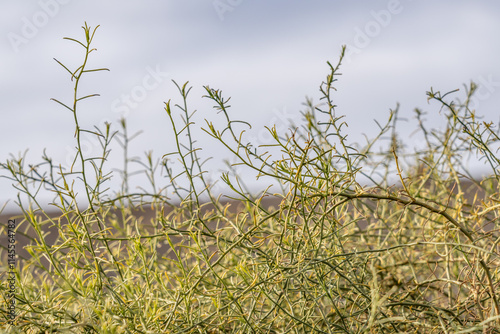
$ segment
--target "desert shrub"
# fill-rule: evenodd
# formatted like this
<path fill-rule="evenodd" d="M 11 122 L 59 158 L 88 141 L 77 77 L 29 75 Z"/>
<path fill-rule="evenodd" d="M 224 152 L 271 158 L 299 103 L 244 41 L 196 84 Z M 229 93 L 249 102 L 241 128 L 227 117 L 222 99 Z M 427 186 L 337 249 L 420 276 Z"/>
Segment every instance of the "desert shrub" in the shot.
<path fill-rule="evenodd" d="M 188 107 L 189 84 L 177 85 L 182 104 L 165 103 L 165 111 L 173 130 L 177 151 L 165 154 L 157 165 L 150 154 L 141 163 L 154 191 L 129 192 L 127 158 L 122 172 L 123 188 L 111 194 L 107 187 L 111 174 L 105 166 L 111 142 L 117 139 L 126 150 L 128 139 L 125 120 L 121 120 L 122 132 L 114 133 L 109 125 L 91 130 L 80 127 L 78 113 L 82 101 L 95 95 L 79 97 L 79 83 L 88 72 L 106 69 L 87 69 L 87 60 L 93 50 L 91 44 L 96 30 L 84 25 L 85 40 L 69 39 L 84 48 L 85 60 L 75 71 L 59 62 L 70 75 L 75 91 L 72 105 L 55 100 L 73 114 L 77 152 L 71 168 L 67 171 L 44 155 L 42 164 L 28 165 L 23 157 L 9 159 L 0 166 L 20 193 L 18 204 L 23 216 L 16 232 L 30 237 L 29 257 L 17 263 L 16 326 L 7 325 L 8 309 L 2 304 L 3 328 L 25 333 L 59 332 L 92 333 L 397 333 L 497 333 L 500 322 L 499 293 L 499 247 L 498 130 L 491 123 L 481 122 L 468 105 L 476 86 L 468 85 L 464 101 L 452 100 L 452 93 L 427 92 L 429 100 L 439 107 L 447 125 L 443 131 L 427 128 L 420 110 L 415 111 L 425 148 L 409 152 L 398 138 L 396 123 L 398 110 L 392 110 L 377 136 L 362 146 L 348 142 L 346 122 L 336 114 L 333 95 L 345 48 L 337 65 L 328 64 L 327 78 L 320 84 L 321 101 L 307 100 L 302 124 L 292 125 L 286 134 L 269 127 L 274 144 L 257 146 L 245 140 L 248 123 L 232 120 L 228 102 L 220 90 L 205 87 L 206 95 L 226 125 L 219 127 L 207 120 L 202 129 L 215 141 L 223 145 L 246 175 L 254 175 L 280 187 L 281 192 L 267 188 L 256 194 L 248 191 L 241 174 L 225 173 L 220 177 L 230 190 L 231 203 L 214 193 L 193 134 L 193 112 Z M 482 157 L 491 170 L 490 176 L 476 181 L 465 167 L 467 153 Z M 87 132 L 99 139 L 102 149 L 101 156 L 84 156 L 80 136 Z M 38 198 L 38 189 L 53 190 L 56 214 L 50 214 Z M 155 179 L 159 169 L 167 176 L 161 180 Z M 83 201 L 75 189 L 83 184 Z M 1 282 L 5 302 L 8 285 Z M 48 230 L 57 236 L 49 242 Z M 172 160 L 182 169 L 172 168 Z"/>

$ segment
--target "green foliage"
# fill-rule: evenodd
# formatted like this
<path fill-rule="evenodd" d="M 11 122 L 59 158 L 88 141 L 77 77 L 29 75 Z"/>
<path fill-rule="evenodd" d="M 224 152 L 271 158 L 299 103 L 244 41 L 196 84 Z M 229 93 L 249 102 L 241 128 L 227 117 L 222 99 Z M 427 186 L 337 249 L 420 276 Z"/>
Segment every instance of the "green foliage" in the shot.
<path fill-rule="evenodd" d="M 17 201 L 24 216 L 17 233 L 36 232 L 28 248 L 31 257 L 19 265 L 16 328 L 4 324 L 2 328 L 25 333 L 61 332 L 92 333 L 498 333 L 500 325 L 499 292 L 499 177 L 498 134 L 491 123 L 479 122 L 468 104 L 476 86 L 472 83 L 462 104 L 449 99 L 448 94 L 430 91 L 428 100 L 437 102 L 448 122 L 444 131 L 426 129 L 420 110 L 415 111 L 426 146 L 421 152 L 406 152 L 398 139 L 396 129 L 397 109 L 391 112 L 379 135 L 360 148 L 347 141 L 346 124 L 336 113 L 332 95 L 345 49 L 337 65 L 330 64 L 326 80 L 320 86 L 321 100 L 318 106 L 308 99 L 303 124 L 284 133 L 268 128 L 274 144 L 257 146 L 245 141 L 245 122 L 231 120 L 228 102 L 219 90 L 205 87 L 206 95 L 226 124 L 221 129 L 208 120 L 203 130 L 228 150 L 239 167 L 282 188 L 282 193 L 270 193 L 270 187 L 257 194 L 249 193 L 240 175 L 227 173 L 220 176 L 233 193 L 227 195 L 237 200 L 230 206 L 213 193 L 192 134 L 192 112 L 188 107 L 189 84 L 177 85 L 182 104 L 165 103 L 165 111 L 173 129 L 177 149 L 155 164 L 150 153 L 143 165 L 154 192 L 129 193 L 126 154 L 122 190 L 112 195 L 104 195 L 110 175 L 105 168 L 111 141 L 118 140 L 127 153 L 127 123 L 122 119 L 122 133 L 111 133 L 109 124 L 103 129 L 86 130 L 79 126 L 77 109 L 81 101 L 94 95 L 79 97 L 79 83 L 86 73 L 105 69 L 86 69 L 95 31 L 85 24 L 85 41 L 69 39 L 85 48 L 84 64 L 72 71 L 58 61 L 69 73 L 74 84 L 74 97 L 71 105 L 55 100 L 74 115 L 77 154 L 69 171 L 55 165 L 46 155 L 43 163 L 28 167 L 23 157 L 0 164 L 19 191 L 29 197 L 29 206 Z M 472 179 L 463 164 L 465 152 L 485 157 L 493 176 L 479 181 Z M 84 156 L 79 136 L 86 131 L 100 140 L 102 151 L 100 156 Z M 53 190 L 57 215 L 50 215 L 36 199 L 40 188 Z M 88 207 L 83 208 L 74 187 L 82 183 Z M 154 178 L 160 168 L 168 176 L 165 186 Z M 57 240 L 48 243 L 47 228 L 57 232 Z M 181 163 L 180 173 L 171 168 L 172 160 Z M 368 186 L 360 183 L 361 176 L 373 182 Z M 386 135 L 391 137 L 389 148 L 381 139 Z M 7 311 L 3 304 L 0 310 L 5 320 Z M 2 281 L 2 292 L 8 288 Z"/>

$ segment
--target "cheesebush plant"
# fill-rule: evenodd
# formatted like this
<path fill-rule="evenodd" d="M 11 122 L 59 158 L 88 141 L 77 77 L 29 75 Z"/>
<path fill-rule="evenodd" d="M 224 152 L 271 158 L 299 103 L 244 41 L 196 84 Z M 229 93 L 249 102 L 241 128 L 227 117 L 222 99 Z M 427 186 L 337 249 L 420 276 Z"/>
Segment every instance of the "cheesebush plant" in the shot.
<path fill-rule="evenodd" d="M 79 114 L 89 96 L 80 96 L 79 84 L 90 72 L 107 70 L 87 68 L 87 58 L 93 55 L 92 43 L 96 30 L 84 25 L 85 39 L 69 39 L 83 48 L 84 62 L 74 70 L 58 60 L 74 85 L 73 102 L 54 100 L 73 115 L 77 152 L 68 171 L 44 155 L 41 163 L 29 166 L 23 157 L 9 159 L 1 164 L 4 174 L 20 192 L 18 204 L 22 214 L 16 233 L 31 236 L 28 259 L 18 260 L 15 327 L 7 324 L 6 282 L 2 281 L 2 330 L 23 333 L 496 333 L 500 327 L 499 190 L 499 131 L 492 123 L 482 122 L 468 106 L 477 86 L 468 85 L 463 102 L 456 99 L 457 92 L 443 93 L 431 90 L 427 94 L 432 107 L 439 109 L 447 124 L 443 130 L 428 128 L 419 109 L 415 113 L 424 144 L 420 151 L 407 151 L 396 133 L 397 110 L 391 111 L 378 136 L 363 146 L 348 141 L 346 122 L 336 113 L 333 95 L 345 48 L 336 66 L 328 62 L 328 74 L 320 86 L 320 103 L 307 100 L 302 124 L 292 125 L 287 133 L 278 133 L 275 127 L 268 128 L 273 144 L 257 146 L 245 140 L 248 123 L 233 120 L 228 102 L 220 90 L 205 87 L 205 98 L 211 101 L 225 125 L 220 127 L 208 119 L 202 129 L 233 156 L 240 173 L 223 173 L 221 179 L 231 191 L 232 205 L 214 192 L 193 133 L 193 112 L 188 105 L 189 84 L 177 85 L 181 104 L 166 102 L 164 108 L 174 132 L 176 152 L 166 152 L 157 164 L 150 153 L 143 162 L 126 157 L 129 140 L 125 119 L 121 121 L 122 131 L 114 133 L 109 126 L 87 130 L 79 124 Z M 112 141 L 117 139 L 125 151 L 122 188 L 112 192 L 106 187 L 112 174 L 106 163 Z M 134 163 L 143 166 L 152 190 L 129 191 L 129 165 Z M 490 176 L 477 181 L 468 172 L 464 158 L 468 153 L 481 157 L 490 169 Z M 254 194 L 247 190 L 240 172 L 268 181 L 275 186 Z M 101 155 L 85 156 L 80 137 L 86 133 L 99 139 Z M 40 188 L 54 192 L 52 215 L 38 198 Z M 48 229 L 58 237 L 48 242 Z"/>

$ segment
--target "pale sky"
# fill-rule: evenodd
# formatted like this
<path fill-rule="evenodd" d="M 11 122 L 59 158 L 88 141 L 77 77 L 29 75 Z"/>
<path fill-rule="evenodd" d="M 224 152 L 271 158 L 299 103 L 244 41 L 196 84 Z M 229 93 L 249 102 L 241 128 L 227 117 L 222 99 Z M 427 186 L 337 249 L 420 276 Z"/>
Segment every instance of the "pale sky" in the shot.
<path fill-rule="evenodd" d="M 83 56 L 82 49 L 62 37 L 83 38 L 82 24 L 86 21 L 92 28 L 99 24 L 94 46 L 99 50 L 91 55 L 90 66 L 110 68 L 110 72 L 92 73 L 82 80 L 82 92 L 102 94 L 81 104 L 79 117 L 83 126 L 89 128 L 107 121 L 116 125 L 121 116 L 126 116 L 132 132 L 143 131 L 132 146 L 132 155 L 143 156 L 142 152 L 152 150 L 156 158 L 174 150 L 172 131 L 163 107 L 167 99 L 179 104 L 179 96 L 171 80 L 192 85 L 190 106 L 198 110 L 196 127 L 204 125 L 203 119 L 220 119 L 207 99 L 202 99 L 203 85 L 222 90 L 225 97 L 232 97 L 231 117 L 251 122 L 254 127 L 253 137 L 261 144 L 269 143 L 269 137 L 261 130 L 265 126 L 283 127 L 286 117 L 298 124 L 306 96 L 319 100 L 318 86 L 328 73 L 327 60 L 336 65 L 342 44 L 351 51 L 342 68 L 335 97 L 338 115 L 347 115 L 349 140 L 364 143 L 363 133 L 373 137 L 377 128 L 373 119 L 383 122 L 391 109 L 400 103 L 401 131 L 410 146 L 415 139 L 407 136 L 416 129 L 413 110 L 417 107 L 429 113 L 426 117 L 429 123 L 438 127 L 444 123 L 437 104 L 427 104 L 425 92 L 431 88 L 445 92 L 459 88 L 463 98 L 464 85 L 472 80 L 479 84 L 479 94 L 475 104 L 478 114 L 485 116 L 485 120 L 499 121 L 500 85 L 500 67 L 497 62 L 500 51 L 500 3 L 496 1 L 333 1 L 319 0 L 305 1 L 223 0 L 107 1 L 45 0 L 25 2 L 11 0 L 0 3 L 1 37 L 0 41 L 1 133 L 0 158 L 4 163 L 10 153 L 17 155 L 28 148 L 27 163 L 40 163 L 43 150 L 57 162 L 66 165 L 72 153 L 74 128 L 71 113 L 49 99 L 53 97 L 70 103 L 72 84 L 67 74 L 52 58 L 71 66 L 79 65 Z M 228 157 L 218 145 L 210 143 L 200 132 L 200 143 L 204 148 L 203 154 L 217 161 Z M 0 205 L 16 197 L 10 181 L 0 178 Z M 121 153 L 116 151 L 108 163 L 115 168 L 121 168 Z M 92 154 L 96 149 L 90 141 L 88 153 Z"/>

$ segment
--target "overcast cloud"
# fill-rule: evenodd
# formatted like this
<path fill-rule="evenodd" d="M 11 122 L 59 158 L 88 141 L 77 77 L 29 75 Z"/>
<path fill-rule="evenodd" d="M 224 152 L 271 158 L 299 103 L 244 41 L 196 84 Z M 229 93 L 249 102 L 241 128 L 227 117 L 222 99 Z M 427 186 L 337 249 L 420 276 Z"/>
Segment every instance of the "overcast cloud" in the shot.
<path fill-rule="evenodd" d="M 400 103 L 401 117 L 409 120 L 400 124 L 406 139 L 411 143 L 410 133 L 416 129 L 412 113 L 416 106 L 428 112 L 428 122 L 438 127 L 442 123 L 437 106 L 427 104 L 425 92 L 431 87 L 444 92 L 463 87 L 472 80 L 480 85 L 476 109 L 486 119 L 499 122 L 500 68 L 497 61 L 500 50 L 500 3 L 493 1 L 334 1 L 246 0 L 192 1 L 96 1 L 42 0 L 29 2 L 3 1 L 0 5 L 1 35 L 0 44 L 1 134 L 0 157 L 2 161 L 29 148 L 28 160 L 32 163 L 39 162 L 43 150 L 64 166 L 70 156 L 74 131 L 71 114 L 49 98 L 71 101 L 72 84 L 66 73 L 52 58 L 77 67 L 82 59 L 82 49 L 62 37 L 83 38 L 82 24 L 86 21 L 92 28 L 99 24 L 94 46 L 99 50 L 91 57 L 90 66 L 110 68 L 110 72 L 91 73 L 84 79 L 83 92 L 102 95 L 81 105 L 81 124 L 88 128 L 106 121 L 114 123 L 126 115 L 132 131 L 144 131 L 132 147 L 134 156 L 152 148 L 157 158 L 173 150 L 172 132 L 163 108 L 163 101 L 180 102 L 172 78 L 181 84 L 189 80 L 192 86 L 191 106 L 198 110 L 199 126 L 204 118 L 218 118 L 206 99 L 201 99 L 204 84 L 222 90 L 224 95 L 232 98 L 232 118 L 252 122 L 257 138 L 261 128 L 270 124 L 283 115 L 298 122 L 305 97 L 319 98 L 318 86 L 327 74 L 326 61 L 337 62 L 342 45 L 348 45 L 348 56 L 342 68 L 336 96 L 337 113 L 346 115 L 349 137 L 354 142 L 364 142 L 362 132 L 373 136 L 376 132 L 375 120 L 384 121 L 390 110 Z M 9 181 L 1 179 L 0 204 L 15 197 Z M 203 153 L 218 160 L 226 158 L 218 145 L 207 145 Z M 110 165 L 120 168 L 120 155 L 110 158 Z"/>

